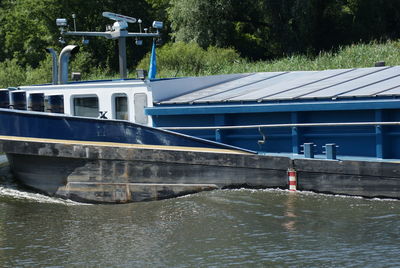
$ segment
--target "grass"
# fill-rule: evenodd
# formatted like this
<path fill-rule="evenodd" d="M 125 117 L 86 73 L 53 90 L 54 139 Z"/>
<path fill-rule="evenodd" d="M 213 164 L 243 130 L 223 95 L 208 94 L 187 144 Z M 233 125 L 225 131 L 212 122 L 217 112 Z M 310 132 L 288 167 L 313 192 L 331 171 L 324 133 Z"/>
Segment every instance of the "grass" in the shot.
<path fill-rule="evenodd" d="M 385 61 L 387 66 L 400 65 L 400 41 L 388 41 L 383 43 L 379 42 L 373 42 L 366 44 L 358 44 L 342 47 L 333 52 L 322 52 L 315 56 L 299 55 L 292 55 L 269 61 L 250 61 L 242 58 L 232 49 L 224 49 L 213 47 L 204 50 L 194 43 L 169 43 L 157 49 L 157 67 L 158 71 L 157 78 L 163 78 L 185 76 L 198 76 L 239 73 L 286 71 L 335 69 L 371 67 L 378 61 Z M 41 63 L 39 68 L 25 70 L 18 66 L 15 60 L 0 62 L 0 88 L 20 85 L 35 84 L 50 82 L 51 76 L 51 60 L 48 58 Z M 86 67 L 86 71 L 82 73 L 83 80 L 114 79 L 119 78 L 119 73 L 97 67 L 93 68 Z M 132 70 L 128 72 L 128 78 L 136 78 L 135 69 L 149 69 L 149 54 Z M 84 61 L 89 56 L 83 54 L 78 60 L 71 62 L 72 66 L 78 68 L 85 66 Z"/>
<path fill-rule="evenodd" d="M 316 70 L 372 67 L 377 61 L 384 61 L 389 66 L 400 65 L 400 41 L 389 41 L 385 43 L 374 42 L 367 44 L 358 44 L 339 48 L 337 52 L 322 52 L 317 56 L 295 55 L 284 57 L 280 59 L 269 61 L 261 61 L 253 62 L 242 59 L 238 60 L 226 65 L 217 72 L 212 73 L 206 68 L 202 69 L 199 73 L 195 74 L 188 72 L 184 72 L 178 73 L 178 75 L 187 76 L 238 73 L 261 72 L 286 71 Z M 163 69 L 161 65 L 159 75 L 161 78 L 174 76 L 177 70 Z"/>

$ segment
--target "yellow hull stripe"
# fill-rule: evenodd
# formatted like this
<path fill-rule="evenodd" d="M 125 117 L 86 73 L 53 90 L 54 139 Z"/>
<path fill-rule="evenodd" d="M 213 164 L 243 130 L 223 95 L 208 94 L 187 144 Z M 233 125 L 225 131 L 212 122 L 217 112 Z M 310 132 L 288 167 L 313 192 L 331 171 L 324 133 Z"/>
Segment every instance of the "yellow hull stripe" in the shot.
<path fill-rule="evenodd" d="M 52 139 L 42 138 L 23 137 L 15 136 L 0 136 L 0 140 L 21 141 L 33 142 L 52 143 L 59 143 L 73 145 L 88 145 L 110 147 L 121 147 L 125 148 L 146 149 L 170 150 L 179 151 L 207 152 L 218 153 L 243 154 L 252 154 L 243 151 L 237 150 L 209 148 L 197 147 L 176 146 L 156 145 L 133 144 L 110 142 L 83 141 L 71 140 Z"/>

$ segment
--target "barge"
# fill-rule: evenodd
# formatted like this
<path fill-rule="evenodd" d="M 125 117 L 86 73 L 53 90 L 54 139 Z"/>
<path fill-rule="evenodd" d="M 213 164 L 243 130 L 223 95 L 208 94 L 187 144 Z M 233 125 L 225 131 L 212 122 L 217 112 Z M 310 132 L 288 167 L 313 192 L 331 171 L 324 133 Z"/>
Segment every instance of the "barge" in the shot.
<path fill-rule="evenodd" d="M 99 36 L 118 40 L 120 51 L 120 67 L 121 79 L 98 81 L 68 81 L 68 58 L 79 49 L 73 45 L 66 46 L 59 56 L 51 49 L 46 50 L 53 55 L 53 83 L 44 85 L 22 86 L 0 90 L 0 149 L 6 153 L 15 177 L 26 185 L 48 194 L 89 202 L 128 202 L 161 199 L 198 191 L 230 187 L 289 188 L 287 171 L 297 171 L 297 188 L 303 190 L 375 197 L 399 198 L 400 124 L 400 66 L 387 66 L 333 70 L 311 71 L 269 72 L 161 79 L 147 78 L 127 79 L 126 58 L 124 43 L 127 37 L 159 37 L 158 29 L 153 33 L 127 33 L 127 23 L 134 23 L 136 19 L 112 13 L 103 14 L 116 21 L 112 29 L 105 33 L 65 31 L 66 20 L 58 20 L 62 35 Z"/>

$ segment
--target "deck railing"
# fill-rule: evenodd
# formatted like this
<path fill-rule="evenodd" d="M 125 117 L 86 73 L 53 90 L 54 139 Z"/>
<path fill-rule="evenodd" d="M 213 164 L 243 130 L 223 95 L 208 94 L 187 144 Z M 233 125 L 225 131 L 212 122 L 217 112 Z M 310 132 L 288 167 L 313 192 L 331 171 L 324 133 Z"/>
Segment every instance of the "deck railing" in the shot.
<path fill-rule="evenodd" d="M 163 129 L 175 131 L 184 130 L 215 130 L 215 140 L 219 142 L 223 142 L 223 137 L 222 130 L 229 130 L 252 129 L 257 129 L 263 140 L 257 140 L 258 145 L 261 146 L 265 144 L 267 133 L 263 133 L 266 129 L 279 128 L 287 128 L 291 129 L 291 136 L 292 152 L 296 154 L 300 153 L 300 147 L 305 145 L 301 143 L 301 137 L 303 134 L 298 130 L 299 128 L 314 127 L 347 127 L 370 126 L 375 128 L 371 135 L 375 136 L 373 143 L 375 147 L 375 157 L 381 159 L 390 157 L 391 158 L 400 158 L 398 154 L 395 155 L 386 148 L 385 144 L 390 143 L 385 137 L 386 135 L 383 126 L 399 126 L 400 122 L 337 122 L 335 123 L 297 123 L 275 124 L 244 125 L 240 126 L 199 126 L 165 127 L 160 127 Z M 349 139 L 346 144 L 352 146 L 344 146 L 347 148 L 353 147 L 352 143 L 355 140 Z M 394 140 L 392 144 L 397 144 Z M 370 142 L 367 147 L 371 146 Z M 392 138 L 388 137 L 389 141 Z M 312 139 L 309 139 L 312 143 Z M 332 142 L 335 142 L 333 138 Z M 367 151 L 366 154 L 370 154 Z M 360 153 L 362 156 L 364 153 Z"/>
<path fill-rule="evenodd" d="M 214 130 L 221 129 L 219 130 L 226 129 L 240 129 L 263 128 L 267 128 L 290 127 L 326 127 L 349 126 L 379 126 L 396 125 L 400 125 L 400 122 L 340 122 L 338 123 L 300 123 L 278 124 L 274 124 L 254 125 L 232 126 L 217 126 L 183 127 L 161 127 L 159 128 L 170 130 Z"/>

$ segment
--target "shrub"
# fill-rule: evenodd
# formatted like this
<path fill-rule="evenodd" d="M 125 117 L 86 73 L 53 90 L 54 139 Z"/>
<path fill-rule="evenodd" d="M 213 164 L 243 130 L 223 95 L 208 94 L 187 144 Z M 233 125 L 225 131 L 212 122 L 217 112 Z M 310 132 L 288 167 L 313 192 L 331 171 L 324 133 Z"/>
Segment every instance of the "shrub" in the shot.
<path fill-rule="evenodd" d="M 20 85 L 24 83 L 26 79 L 26 73 L 24 69 L 22 67 L 17 64 L 17 60 L 16 59 L 8 60 L 8 59 L 3 62 L 0 63 L 0 88 L 4 88 L 16 86 Z"/>
<path fill-rule="evenodd" d="M 175 43 L 169 43 L 157 49 L 157 69 L 159 77 L 172 76 L 189 76 L 208 75 L 221 72 L 224 67 L 231 64 L 240 59 L 238 53 L 234 50 L 214 47 L 210 47 L 206 50 L 201 48 L 198 44 L 191 42 L 192 43 L 177 42 Z M 139 69 L 148 69 L 150 60 L 150 52 L 139 63 L 137 67 Z"/>
<path fill-rule="evenodd" d="M 24 82 L 24 85 L 31 85 L 38 84 L 51 83 L 52 79 L 52 61 L 51 56 L 49 53 L 46 57 L 46 59 L 40 62 L 37 68 L 35 68 L 27 67 L 26 74 L 26 78 Z"/>
<path fill-rule="evenodd" d="M 251 62 L 240 57 L 234 49 L 211 47 L 204 49 L 194 43 L 168 43 L 157 49 L 157 77 L 193 76 L 256 72 L 336 69 L 341 68 L 351 68 L 372 67 L 376 61 L 385 61 L 387 65 L 400 65 L 400 41 L 389 41 L 381 43 L 375 41 L 368 44 L 357 44 L 339 48 L 337 51 L 321 52 L 317 56 L 293 55 L 276 60 Z M 30 84 L 39 84 L 51 82 L 51 57 L 49 53 L 36 69 L 29 67 L 25 69 L 20 66 L 16 59 L 0 62 L 0 88 Z M 80 51 L 72 60 L 69 70 L 82 72 L 82 80 L 91 80 L 119 78 L 119 74 L 100 66 L 95 66 L 92 55 L 88 52 Z M 138 69 L 148 69 L 150 52 L 139 62 Z M 131 71 L 129 77 L 136 78 L 136 71 Z"/>

